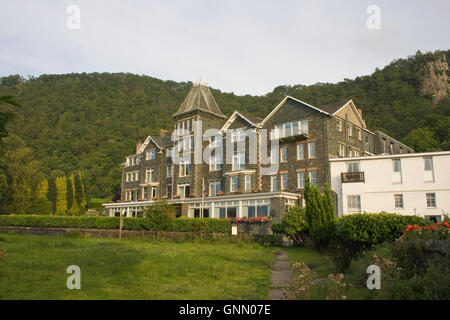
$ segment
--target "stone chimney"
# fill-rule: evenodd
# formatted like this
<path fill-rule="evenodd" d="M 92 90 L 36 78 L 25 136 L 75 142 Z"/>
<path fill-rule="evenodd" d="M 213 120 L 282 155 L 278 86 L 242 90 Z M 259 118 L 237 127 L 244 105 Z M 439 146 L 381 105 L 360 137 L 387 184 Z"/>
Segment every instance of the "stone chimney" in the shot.
<path fill-rule="evenodd" d="M 362 109 L 357 109 L 358 112 L 361 118 L 363 118 L 362 111 Z"/>
<path fill-rule="evenodd" d="M 140 139 L 136 146 L 136 152 L 137 154 L 142 145 L 142 141 L 141 143 Z"/>

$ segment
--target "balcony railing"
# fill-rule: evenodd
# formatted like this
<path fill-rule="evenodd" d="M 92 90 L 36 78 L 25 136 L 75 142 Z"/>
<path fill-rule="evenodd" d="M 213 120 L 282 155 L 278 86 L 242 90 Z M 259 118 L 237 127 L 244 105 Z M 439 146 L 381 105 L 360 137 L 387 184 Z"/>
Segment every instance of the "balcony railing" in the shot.
<path fill-rule="evenodd" d="M 341 182 L 344 183 L 350 183 L 361 182 L 365 182 L 364 172 L 349 172 L 345 173 L 341 173 Z"/>

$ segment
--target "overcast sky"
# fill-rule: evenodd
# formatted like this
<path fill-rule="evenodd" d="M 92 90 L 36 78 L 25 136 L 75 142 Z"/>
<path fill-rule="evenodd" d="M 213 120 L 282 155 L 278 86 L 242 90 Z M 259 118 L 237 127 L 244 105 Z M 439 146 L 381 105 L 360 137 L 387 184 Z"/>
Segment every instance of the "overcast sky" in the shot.
<path fill-rule="evenodd" d="M 264 94 L 281 84 L 312 84 L 318 82 L 336 82 L 361 75 L 366 75 L 398 58 L 405 58 L 419 50 L 423 52 L 450 48 L 450 0 L 408 1 L 355 0 L 305 1 L 297 0 L 259 1 L 247 0 L 195 0 L 127 1 L 73 0 L 69 1 L 39 0 L 0 0 L 0 76 L 12 74 L 32 75 L 79 72 L 128 72 L 148 75 L 165 80 L 184 81 L 198 81 L 200 77 L 207 80 L 211 87 L 238 94 Z M 366 22 L 370 15 L 366 11 L 369 5 L 377 5 L 381 11 L 381 29 L 368 29 Z M 71 4 L 80 7 L 81 29 L 68 29 L 67 22 L 69 15 L 67 9 Z"/>

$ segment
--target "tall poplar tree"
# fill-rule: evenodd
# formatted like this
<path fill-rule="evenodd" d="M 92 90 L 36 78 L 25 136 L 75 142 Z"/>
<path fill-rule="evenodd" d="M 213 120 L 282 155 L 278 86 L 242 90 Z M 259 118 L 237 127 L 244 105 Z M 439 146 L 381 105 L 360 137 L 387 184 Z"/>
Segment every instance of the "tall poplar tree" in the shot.
<path fill-rule="evenodd" d="M 73 215 L 77 215 L 80 213 L 78 201 L 77 203 L 77 192 L 75 184 L 75 174 L 72 172 L 68 181 L 70 181 L 71 193 L 71 205 L 69 211 L 69 213 Z"/>
<path fill-rule="evenodd" d="M 60 176 L 55 178 L 56 189 L 57 193 L 56 194 L 56 214 L 61 215 L 63 215 L 67 213 L 67 187 L 66 176 Z"/>

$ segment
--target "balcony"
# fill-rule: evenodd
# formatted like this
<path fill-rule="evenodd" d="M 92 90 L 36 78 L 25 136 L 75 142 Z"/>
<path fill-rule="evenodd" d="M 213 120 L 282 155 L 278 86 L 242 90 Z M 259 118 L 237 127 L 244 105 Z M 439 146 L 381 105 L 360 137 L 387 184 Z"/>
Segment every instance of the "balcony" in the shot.
<path fill-rule="evenodd" d="M 365 182 L 364 172 L 348 172 L 346 173 L 341 173 L 341 182 L 344 183 L 352 183 Z"/>
<path fill-rule="evenodd" d="M 279 138 L 280 142 L 294 142 L 300 140 L 305 140 L 311 137 L 310 136 L 308 132 L 309 131 L 304 131 L 300 130 L 299 132 L 294 134 L 282 137 Z"/>

